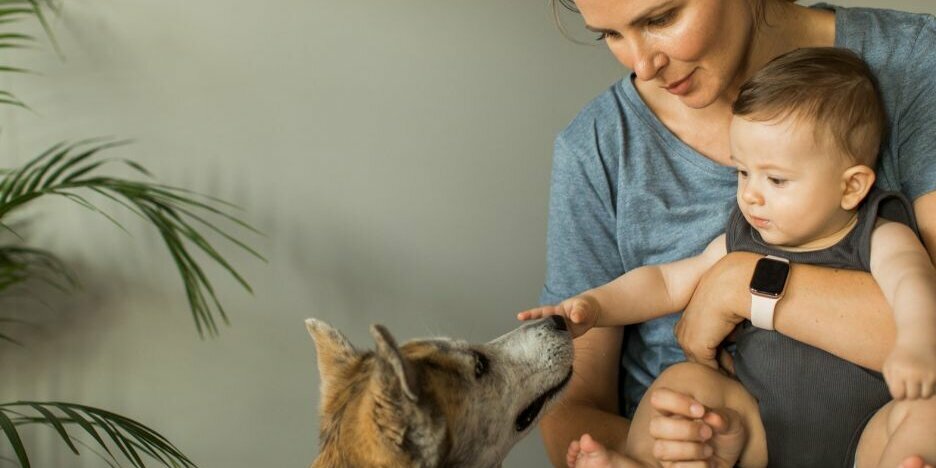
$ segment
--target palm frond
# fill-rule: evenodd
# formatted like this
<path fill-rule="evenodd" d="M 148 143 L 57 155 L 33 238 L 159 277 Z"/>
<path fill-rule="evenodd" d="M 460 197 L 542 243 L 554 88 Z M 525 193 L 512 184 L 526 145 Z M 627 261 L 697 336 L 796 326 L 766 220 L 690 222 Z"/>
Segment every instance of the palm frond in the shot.
<path fill-rule="evenodd" d="M 101 158 L 100 153 L 110 148 L 125 145 L 127 141 L 110 141 L 95 139 L 72 143 L 61 143 L 50 148 L 18 169 L 0 175 L 0 221 L 8 214 L 35 199 L 47 195 L 62 196 L 85 207 L 103 214 L 120 227 L 116 220 L 79 194 L 83 191 L 97 193 L 117 202 L 144 219 L 157 229 L 176 265 L 183 283 L 199 336 L 218 335 L 217 316 L 227 325 L 228 318 L 204 269 L 193 256 L 193 251 L 199 251 L 224 269 L 247 291 L 252 292 L 250 285 L 222 255 L 196 226 L 213 231 L 255 257 L 264 259 L 259 253 L 208 220 L 205 216 L 215 216 L 256 233 L 253 228 L 227 211 L 232 206 L 207 197 L 203 200 L 191 192 L 159 184 L 97 175 L 107 164 L 122 164 L 148 177 L 150 172 L 138 164 L 126 160 Z"/>
<path fill-rule="evenodd" d="M 0 245 L 0 292 L 5 292 L 10 288 L 28 280 L 37 281 L 62 291 L 68 291 L 73 289 L 78 285 L 74 276 L 60 260 L 52 254 L 43 250 L 15 245 Z M 0 341 L 4 341 L 19 345 L 23 345 L 4 330 L 0 330 Z M 11 318 L 0 317 L 0 324 L 11 323 L 26 324 L 26 322 Z"/>
<path fill-rule="evenodd" d="M 73 435 L 73 431 L 89 435 L 105 453 L 92 452 L 119 466 L 121 458 L 136 468 L 146 467 L 144 457 L 166 466 L 189 468 L 197 466 L 166 438 L 155 431 L 132 419 L 106 410 L 73 403 L 55 402 L 19 401 L 0 404 L 0 426 L 12 446 L 20 465 L 24 468 L 31 467 L 18 427 L 29 425 L 43 425 L 53 428 L 75 455 L 81 455 L 77 445 L 86 445 Z"/>
<path fill-rule="evenodd" d="M 37 42 L 37 38 L 31 35 L 9 30 L 8 28 L 27 19 L 35 18 L 43 29 L 53 48 L 60 57 L 64 56 L 48 21 L 46 11 L 58 12 L 58 4 L 53 0 L 0 0 L 0 26 L 4 26 L 0 33 L 0 49 L 17 49 L 30 48 Z M 27 109 L 30 109 L 24 102 L 8 91 L 0 91 L 0 104 L 5 104 Z M 29 69 L 5 65 L 0 67 L 0 73 L 32 73 Z"/>
<path fill-rule="evenodd" d="M 44 250 L 14 245 L 0 245 L 0 292 L 27 279 L 38 279 L 49 285 L 61 290 L 66 291 L 74 288 L 77 284 L 75 277 L 61 261 L 53 254 Z"/>

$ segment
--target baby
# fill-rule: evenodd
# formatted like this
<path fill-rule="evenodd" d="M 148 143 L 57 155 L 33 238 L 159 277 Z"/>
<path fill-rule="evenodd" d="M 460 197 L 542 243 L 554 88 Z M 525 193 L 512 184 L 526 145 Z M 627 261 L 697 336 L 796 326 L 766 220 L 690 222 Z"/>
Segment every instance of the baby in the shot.
<path fill-rule="evenodd" d="M 875 161 L 886 123 L 872 74 L 862 60 L 844 48 L 800 49 L 775 59 L 743 85 L 733 108 L 729 142 L 738 176 L 737 205 L 724 232 L 699 255 L 672 263 L 639 267 L 610 282 L 554 305 L 523 311 L 517 317 L 526 320 L 557 314 L 565 316 L 575 338 L 595 326 L 618 326 L 639 323 L 684 309 L 703 273 L 730 251 L 741 250 L 764 254 L 752 278 L 752 320 L 738 329 L 735 369 L 741 383 L 720 374 L 701 372 L 685 385 L 725 396 L 723 404 L 747 432 L 726 445 L 709 438 L 697 459 L 760 466 L 853 466 L 857 451 L 864 462 L 893 467 L 910 454 L 936 462 L 936 417 L 905 418 L 899 428 L 872 420 L 899 412 L 914 399 L 936 416 L 936 352 L 936 270 L 917 235 L 910 202 L 898 193 L 875 190 Z M 790 262 L 870 271 L 894 312 L 897 331 L 896 344 L 883 365 L 883 376 L 772 331 L 774 305 L 781 297 Z M 647 397 L 641 403 L 630 429 L 625 456 L 607 450 L 587 435 L 569 445 L 569 466 L 659 466 L 652 452 L 653 442 L 648 430 L 650 407 Z M 713 430 L 726 430 L 730 419 L 693 414 Z"/>

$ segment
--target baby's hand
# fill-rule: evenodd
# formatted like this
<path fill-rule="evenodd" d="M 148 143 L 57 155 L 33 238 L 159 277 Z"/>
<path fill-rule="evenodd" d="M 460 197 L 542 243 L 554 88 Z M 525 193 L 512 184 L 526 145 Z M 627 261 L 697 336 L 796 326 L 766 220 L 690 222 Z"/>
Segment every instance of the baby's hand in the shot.
<path fill-rule="evenodd" d="M 560 315 L 566 318 L 573 338 L 577 338 L 596 325 L 600 311 L 598 303 L 592 298 L 585 295 L 573 297 L 564 301 L 559 304 L 550 306 L 544 306 L 520 312 L 516 317 L 520 320 L 532 320 L 541 318 L 552 315 Z"/>
<path fill-rule="evenodd" d="M 904 399 L 929 398 L 935 394 L 936 390 L 936 344 L 914 344 L 898 342 L 884 363 L 883 374 L 892 396 L 897 400 Z"/>

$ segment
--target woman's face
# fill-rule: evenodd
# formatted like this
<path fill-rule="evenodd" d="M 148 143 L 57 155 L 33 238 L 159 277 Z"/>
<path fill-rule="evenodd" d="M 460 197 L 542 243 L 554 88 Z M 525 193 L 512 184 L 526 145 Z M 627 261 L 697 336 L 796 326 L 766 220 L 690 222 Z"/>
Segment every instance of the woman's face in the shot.
<path fill-rule="evenodd" d="M 706 107 L 720 97 L 733 98 L 734 89 L 741 81 L 746 57 L 753 38 L 754 25 L 750 0 L 576 0 L 576 4 L 584 19 L 587 28 L 600 34 L 613 54 L 622 64 L 635 72 L 637 79 L 660 87 L 662 91 L 677 97 L 686 105 L 693 108 Z"/>

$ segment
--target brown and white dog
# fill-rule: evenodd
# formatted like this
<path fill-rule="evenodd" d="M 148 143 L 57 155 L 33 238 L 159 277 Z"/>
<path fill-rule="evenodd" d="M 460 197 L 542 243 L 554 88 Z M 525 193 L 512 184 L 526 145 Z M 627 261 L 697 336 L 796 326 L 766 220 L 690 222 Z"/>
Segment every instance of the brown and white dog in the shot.
<path fill-rule="evenodd" d="M 571 337 L 562 318 L 554 317 L 526 324 L 486 344 L 473 345 L 463 341 L 441 338 L 412 340 L 399 347 L 384 326 L 371 325 L 371 333 L 376 343 L 376 351 L 359 351 L 340 332 L 320 320 L 308 319 L 306 325 L 316 344 L 321 383 L 321 418 L 320 451 L 312 466 L 316 468 L 387 468 L 394 467 L 437 468 L 498 468 L 513 445 L 527 434 L 544 409 L 570 380 L 573 357 Z"/>

